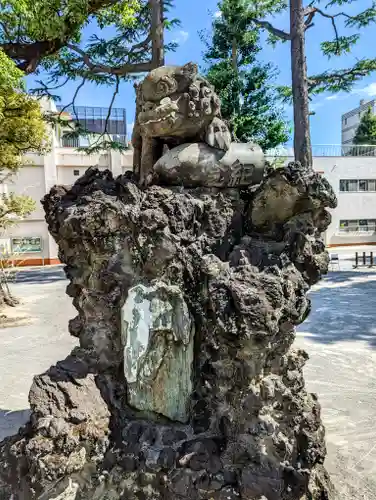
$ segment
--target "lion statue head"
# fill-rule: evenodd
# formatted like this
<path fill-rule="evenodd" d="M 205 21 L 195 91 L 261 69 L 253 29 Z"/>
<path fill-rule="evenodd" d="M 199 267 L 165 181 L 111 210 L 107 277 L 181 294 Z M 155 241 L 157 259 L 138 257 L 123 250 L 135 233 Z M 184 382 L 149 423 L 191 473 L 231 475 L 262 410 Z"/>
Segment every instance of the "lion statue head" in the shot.
<path fill-rule="evenodd" d="M 221 120 L 220 107 L 220 100 L 214 89 L 205 78 L 199 75 L 197 65 L 192 63 L 181 66 L 162 66 L 150 72 L 139 86 L 138 95 L 140 102 L 140 110 L 138 117 L 141 133 L 150 137 L 163 139 L 167 141 L 171 139 L 177 139 L 181 142 L 203 141 L 213 147 L 226 150 L 230 147 L 231 135 L 226 124 Z"/>

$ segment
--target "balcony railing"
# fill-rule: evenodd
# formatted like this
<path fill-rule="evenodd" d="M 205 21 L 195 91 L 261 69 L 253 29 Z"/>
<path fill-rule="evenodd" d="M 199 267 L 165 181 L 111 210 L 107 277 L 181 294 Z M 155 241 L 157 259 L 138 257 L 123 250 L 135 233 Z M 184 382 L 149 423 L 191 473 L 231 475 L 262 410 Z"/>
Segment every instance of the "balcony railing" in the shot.
<path fill-rule="evenodd" d="M 74 148 L 84 148 L 94 144 L 99 138 L 94 136 L 84 137 L 75 137 L 63 136 L 61 139 L 61 147 Z M 109 141 L 111 140 L 119 143 L 125 146 L 127 146 L 129 142 L 126 135 L 121 135 L 111 134 L 107 135 L 100 139 L 100 141 Z"/>
<path fill-rule="evenodd" d="M 64 137 L 64 135 L 61 139 L 61 146 L 64 147 L 78 148 L 80 144 L 78 143 L 80 142 L 78 137 L 73 138 L 69 137 Z"/>
<path fill-rule="evenodd" d="M 376 157 L 376 145 L 353 145 L 349 144 L 343 145 L 322 145 L 312 145 L 312 152 L 314 157 L 343 157 L 347 156 L 352 157 Z M 283 147 L 278 147 L 267 151 L 266 156 L 271 158 L 278 157 L 282 158 L 285 157 L 294 157 L 294 148 L 288 145 Z"/>

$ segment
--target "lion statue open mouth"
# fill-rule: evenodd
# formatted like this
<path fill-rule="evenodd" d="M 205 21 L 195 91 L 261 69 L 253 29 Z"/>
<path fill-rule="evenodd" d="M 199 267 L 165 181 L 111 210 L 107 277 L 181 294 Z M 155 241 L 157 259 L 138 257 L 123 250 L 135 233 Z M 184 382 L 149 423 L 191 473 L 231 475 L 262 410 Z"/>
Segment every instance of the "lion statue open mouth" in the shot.
<path fill-rule="evenodd" d="M 141 95 L 142 101 L 139 121 L 142 131 L 151 137 L 172 138 L 184 138 L 185 142 L 204 141 L 213 147 L 228 150 L 231 140 L 231 136 L 225 123 L 220 120 L 220 101 L 213 88 L 204 78 L 198 75 L 196 64 L 189 63 L 182 67 L 172 66 L 157 68 L 146 77 L 141 86 Z"/>
<path fill-rule="evenodd" d="M 212 85 L 198 73 L 197 64 L 188 63 L 183 66 L 162 66 L 151 71 L 137 88 L 136 119 L 132 140 L 134 151 L 134 170 L 139 176 L 140 185 L 145 186 L 158 179 L 169 184 L 194 186 L 201 185 L 221 187 L 239 184 L 244 185 L 257 183 L 263 174 L 265 162 L 261 148 L 253 144 L 242 144 L 231 142 L 231 134 L 226 124 L 221 118 L 221 103 Z"/>
<path fill-rule="evenodd" d="M 186 142 L 204 142 L 211 146 L 226 151 L 230 148 L 231 135 L 226 124 L 222 121 L 220 113 L 220 100 L 207 80 L 198 74 L 197 64 L 189 63 L 183 66 L 164 66 L 151 71 L 137 89 L 137 119 L 132 140 L 135 152 L 137 171 L 145 171 L 141 166 L 141 157 L 146 157 L 149 164 L 151 156 L 154 163 L 158 160 L 162 153 L 161 148 L 159 154 L 154 153 L 158 148 L 157 143 L 173 147 Z"/>

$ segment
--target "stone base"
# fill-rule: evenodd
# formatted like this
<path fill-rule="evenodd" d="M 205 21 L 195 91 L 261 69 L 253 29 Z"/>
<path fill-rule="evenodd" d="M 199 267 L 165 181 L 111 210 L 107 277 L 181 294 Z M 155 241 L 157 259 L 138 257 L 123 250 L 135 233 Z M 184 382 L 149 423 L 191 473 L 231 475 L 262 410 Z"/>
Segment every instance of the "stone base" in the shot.
<path fill-rule="evenodd" d="M 323 430 L 318 418 L 319 407 L 315 399 L 307 395 L 301 401 L 284 386 L 268 402 L 272 406 L 282 399 L 291 412 L 287 420 L 300 422 L 299 442 L 294 442 L 269 414 L 259 415 L 250 429 L 237 436 L 227 436 L 220 432 L 197 432 L 194 426 L 158 420 L 132 418 L 130 410 L 118 420 L 119 408 L 111 407 L 111 402 L 103 399 L 96 384 L 114 392 L 105 398 L 114 398 L 118 389 L 110 377 L 102 378 L 76 371 L 76 366 L 83 368 L 82 359 L 72 356 L 43 375 L 36 377 L 30 395 L 34 408 L 31 421 L 18 435 L 3 441 L 0 446 L 0 500 L 94 500 L 122 499 L 127 500 L 175 500 L 180 499 L 199 500 L 265 500 L 318 500 L 335 498 L 329 478 L 321 463 L 326 449 L 317 440 L 323 438 Z M 293 465 L 283 457 L 291 456 L 292 449 L 300 450 L 306 466 Z M 263 383 L 264 396 L 268 395 L 277 381 L 270 378 Z M 253 412 L 266 402 L 254 396 L 252 401 Z M 303 353 L 291 353 L 291 363 Z M 309 442 L 311 448 L 307 457 L 303 452 Z M 309 416 L 307 420 L 302 420 L 302 414 Z M 243 408 L 249 416 L 252 410 Z M 313 464 L 306 463 L 309 455 Z"/>

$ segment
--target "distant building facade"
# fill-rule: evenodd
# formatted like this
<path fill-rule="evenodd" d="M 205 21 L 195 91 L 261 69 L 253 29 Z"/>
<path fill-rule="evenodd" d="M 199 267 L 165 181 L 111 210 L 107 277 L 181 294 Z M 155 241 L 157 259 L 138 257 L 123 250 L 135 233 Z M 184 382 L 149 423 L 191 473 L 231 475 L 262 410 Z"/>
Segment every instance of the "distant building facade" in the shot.
<path fill-rule="evenodd" d="M 105 133 L 111 135 L 114 140 L 123 143 L 127 143 L 127 131 L 126 110 L 123 108 L 111 108 L 80 106 L 64 106 L 58 105 L 57 110 L 65 116 L 72 123 L 77 123 L 85 130 L 94 136 Z M 60 138 L 62 146 L 71 147 L 88 146 L 88 137 L 77 137 L 73 138 L 69 137 L 69 128 L 67 127 L 65 131 L 63 130 Z"/>
<path fill-rule="evenodd" d="M 313 145 L 313 168 L 327 179 L 333 188 L 338 198 L 338 207 L 331 211 L 332 221 L 324 236 L 327 247 L 352 245 L 357 246 L 368 244 L 376 244 L 376 148 L 367 146 L 347 147 L 343 145 Z M 293 148 L 288 148 L 280 150 L 278 155 L 287 163 L 292 160 Z M 275 151 L 268 156 L 271 161 L 275 155 Z"/>
<path fill-rule="evenodd" d="M 353 143 L 353 140 L 360 122 L 362 115 L 371 107 L 373 113 L 376 114 L 376 100 L 366 101 L 361 99 L 359 106 L 350 111 L 342 115 L 341 134 L 341 141 L 342 145 L 348 145 Z"/>
<path fill-rule="evenodd" d="M 5 194 L 12 192 L 31 196 L 36 201 L 36 208 L 28 218 L 19 221 L 0 235 L 0 251 L 3 257 L 9 256 L 15 264 L 24 265 L 38 265 L 58 263 L 58 248 L 49 233 L 40 201 L 49 190 L 56 184 L 71 185 L 91 166 L 96 165 L 99 169 L 110 169 L 115 177 L 132 168 L 133 153 L 130 149 L 123 152 L 115 150 L 104 151 L 97 154 L 89 155 L 84 152 L 76 150 L 78 146 L 86 146 L 79 138 L 72 143 L 64 139 L 64 127 L 50 128 L 51 151 L 44 155 L 29 154 L 26 159 L 33 161 L 30 165 L 26 165 L 7 183 L 0 185 L 0 191 Z M 126 135 L 119 132 L 126 132 L 125 111 L 117 110 L 117 116 L 122 118 L 111 121 L 111 138 L 126 143 Z M 92 130 L 93 134 L 88 140 L 95 140 L 96 134 L 103 132 L 103 116 L 107 116 L 106 111 L 99 107 L 96 113 L 95 108 L 88 108 L 87 117 L 97 113 L 98 122 L 93 124 Z M 43 101 L 43 107 L 45 111 L 56 112 L 56 107 L 52 101 Z M 79 110 L 84 114 L 83 107 Z"/>

